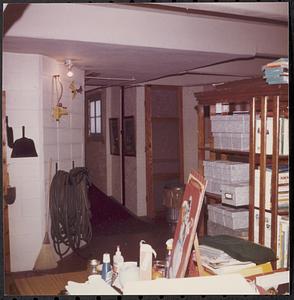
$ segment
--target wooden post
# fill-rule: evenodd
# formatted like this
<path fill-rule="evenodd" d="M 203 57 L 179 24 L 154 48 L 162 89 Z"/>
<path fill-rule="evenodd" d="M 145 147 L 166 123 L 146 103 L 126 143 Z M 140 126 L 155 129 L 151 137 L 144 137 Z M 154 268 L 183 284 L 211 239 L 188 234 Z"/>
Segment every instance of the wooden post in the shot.
<path fill-rule="evenodd" d="M 277 253 L 277 236 L 278 202 L 278 182 L 279 160 L 279 96 L 277 96 L 272 99 L 273 103 L 273 138 L 272 161 L 272 167 L 271 190 L 271 213 L 272 211 L 271 218 L 271 247 L 276 255 Z M 276 267 L 276 263 L 274 263 L 274 270 Z"/>
<path fill-rule="evenodd" d="M 261 100 L 261 140 L 260 163 L 260 180 L 259 203 L 259 243 L 264 246 L 265 238 L 265 202 L 266 192 L 265 194 L 266 186 L 266 144 L 267 134 L 266 136 L 267 130 L 267 105 L 268 97 L 262 97 Z"/>
<path fill-rule="evenodd" d="M 146 86 L 145 89 L 145 141 L 146 163 L 146 196 L 147 216 L 153 218 L 155 214 L 154 202 L 153 197 L 153 174 L 152 151 L 152 131 L 151 114 L 152 110 L 151 105 L 151 86 Z"/>
<path fill-rule="evenodd" d="M 252 100 L 250 103 L 250 140 L 249 159 L 249 163 L 250 167 L 249 174 L 249 229 L 248 236 L 250 241 L 254 241 L 254 217 L 255 195 L 255 160 L 256 154 L 255 156 L 256 148 L 256 99 L 254 96 Z"/>
<path fill-rule="evenodd" d="M 205 174 L 204 173 L 203 160 L 204 162 L 205 156 L 205 149 L 204 151 L 205 143 L 205 126 L 204 111 L 204 107 L 203 105 L 199 105 L 197 106 L 198 114 L 198 170 L 201 175 Z"/>

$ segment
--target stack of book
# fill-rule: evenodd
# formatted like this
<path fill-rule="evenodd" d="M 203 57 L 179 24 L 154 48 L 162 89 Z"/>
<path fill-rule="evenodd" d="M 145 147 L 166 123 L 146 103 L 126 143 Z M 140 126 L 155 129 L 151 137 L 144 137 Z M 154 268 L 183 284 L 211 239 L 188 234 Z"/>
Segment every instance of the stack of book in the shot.
<path fill-rule="evenodd" d="M 279 167 L 278 180 L 278 209 L 281 211 L 288 211 L 289 207 L 289 165 L 282 165 Z M 266 172 L 266 179 L 265 202 L 265 209 L 270 210 L 271 208 L 271 187 L 272 169 L 269 167 L 267 167 Z M 255 207 L 259 209 L 259 200 L 260 170 L 256 168 L 255 173 L 255 197 L 254 195 L 255 203 Z"/>
<path fill-rule="evenodd" d="M 262 67 L 263 74 L 264 74 L 263 78 L 266 79 L 267 84 L 287 84 L 288 82 L 289 75 L 288 62 L 288 58 L 281 58 L 277 60 L 266 65 Z"/>
<path fill-rule="evenodd" d="M 281 117 L 283 118 L 279 118 L 279 155 L 289 155 L 289 119 L 287 118 Z M 267 120 L 267 124 L 266 145 L 266 154 L 272 154 L 273 146 L 273 118 L 268 116 Z M 260 117 L 257 117 L 256 122 L 256 153 L 260 153 L 261 151 L 261 121 Z"/>
<path fill-rule="evenodd" d="M 277 256 L 278 260 L 277 261 L 277 268 L 287 268 L 289 263 L 289 217 L 283 216 L 278 215 L 277 222 Z M 264 246 L 271 248 L 271 213 L 267 212 L 265 214 L 265 226 L 264 230 L 265 234 L 265 241 Z M 259 242 L 259 210 L 255 208 L 254 213 L 254 242 L 257 243 Z"/>

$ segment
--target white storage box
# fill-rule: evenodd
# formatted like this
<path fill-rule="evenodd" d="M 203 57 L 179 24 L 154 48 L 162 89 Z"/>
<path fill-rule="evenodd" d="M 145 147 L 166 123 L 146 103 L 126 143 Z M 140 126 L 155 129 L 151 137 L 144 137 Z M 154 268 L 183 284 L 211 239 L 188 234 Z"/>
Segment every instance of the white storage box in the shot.
<path fill-rule="evenodd" d="M 208 219 L 213 222 L 229 228 L 234 229 L 248 228 L 249 218 L 249 213 L 248 209 L 242 208 L 234 208 L 222 205 L 223 204 L 216 204 L 212 205 L 208 204 Z"/>
<path fill-rule="evenodd" d="M 203 162 L 204 166 L 204 173 L 205 177 L 209 177 L 218 180 L 220 180 L 224 183 L 235 183 L 248 182 L 249 180 L 249 164 L 247 163 L 236 162 L 221 160 L 217 160 L 215 161 L 205 161 Z"/>
<path fill-rule="evenodd" d="M 236 114 L 232 115 L 213 115 L 210 117 L 211 121 L 211 131 L 214 133 L 249 133 L 249 122 L 250 118 L 249 114 Z"/>
<path fill-rule="evenodd" d="M 241 238 L 246 239 L 248 238 L 248 228 L 243 228 L 235 230 L 232 229 L 210 221 L 208 219 L 207 224 L 207 233 L 209 236 L 222 235 L 224 234 Z"/>
<path fill-rule="evenodd" d="M 228 121 L 230 117 L 229 115 L 213 115 L 210 117 L 211 121 L 211 131 L 214 132 L 229 132 Z"/>
<path fill-rule="evenodd" d="M 249 185 L 247 184 L 236 184 L 232 185 L 222 184 L 220 188 L 221 190 L 222 199 L 222 203 L 234 206 L 236 207 L 241 206 L 248 205 L 249 203 Z"/>
<path fill-rule="evenodd" d="M 249 151 L 249 134 L 245 133 L 213 133 L 214 143 L 214 148 L 217 149 L 237 150 L 238 151 Z"/>
<path fill-rule="evenodd" d="M 222 181 L 213 179 L 213 178 L 206 177 L 207 181 L 207 186 L 206 191 L 212 193 L 216 194 L 221 195 L 221 189 Z"/>
<path fill-rule="evenodd" d="M 249 126 L 250 122 L 250 118 L 249 114 L 235 114 L 231 116 L 230 115 L 229 123 L 230 121 L 229 129 L 230 127 L 230 132 L 239 133 L 248 133 L 249 135 L 249 131 L 250 127 Z"/>
<path fill-rule="evenodd" d="M 231 142 L 232 150 L 243 151 L 249 151 L 249 134 L 245 133 L 231 133 Z"/>

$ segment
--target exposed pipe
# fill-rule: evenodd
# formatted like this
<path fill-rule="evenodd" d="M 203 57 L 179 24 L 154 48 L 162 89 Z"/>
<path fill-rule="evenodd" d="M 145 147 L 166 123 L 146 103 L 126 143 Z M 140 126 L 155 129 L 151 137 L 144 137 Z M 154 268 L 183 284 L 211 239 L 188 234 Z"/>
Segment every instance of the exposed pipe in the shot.
<path fill-rule="evenodd" d="M 182 71 L 182 72 L 165 75 L 158 77 L 134 83 L 137 85 L 140 84 L 148 83 L 148 82 L 166 78 L 172 77 L 185 75 L 190 72 L 195 74 L 197 72 L 192 72 L 192 71 L 200 69 L 217 65 L 230 62 L 239 61 L 250 60 L 258 58 L 263 59 L 276 59 L 279 57 L 275 56 L 257 55 L 254 55 L 254 56 L 238 58 L 230 59 L 225 60 L 214 63 L 209 64 L 196 67 Z M 114 85 L 109 85 L 101 87 L 92 90 L 90 91 L 98 90 L 110 87 L 116 87 L 121 85 L 117 85 L 113 84 Z M 243 76 L 247 78 L 249 77 L 250 79 L 250 76 Z M 237 75 L 231 75 L 232 76 L 239 76 Z M 202 85 L 208 85 L 206 84 L 199 84 Z M 128 88 L 131 86 L 125 86 Z M 227 76 L 231 76 L 229 75 L 227 75 Z M 203 74 L 198 74 L 201 75 Z M 204 74 L 207 75 L 209 74 Z"/>
<path fill-rule="evenodd" d="M 124 107 L 124 88 L 125 87 L 121 86 L 121 155 L 122 153 L 121 157 L 122 175 L 122 203 L 124 207 L 125 205 L 125 162 L 124 143 L 124 114 L 125 116 Z"/>

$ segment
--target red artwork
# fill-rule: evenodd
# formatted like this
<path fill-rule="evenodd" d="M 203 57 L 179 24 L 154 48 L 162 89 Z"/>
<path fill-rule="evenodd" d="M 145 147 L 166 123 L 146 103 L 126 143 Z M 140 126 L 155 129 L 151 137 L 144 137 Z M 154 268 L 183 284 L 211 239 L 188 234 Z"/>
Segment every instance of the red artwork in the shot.
<path fill-rule="evenodd" d="M 194 171 L 192 171 L 189 177 L 187 182 L 182 200 L 178 223 L 176 228 L 174 237 L 170 271 L 170 278 L 177 278 L 184 277 L 187 267 L 192 248 L 194 242 L 195 236 L 203 201 L 205 191 L 207 182 L 201 175 Z"/>

